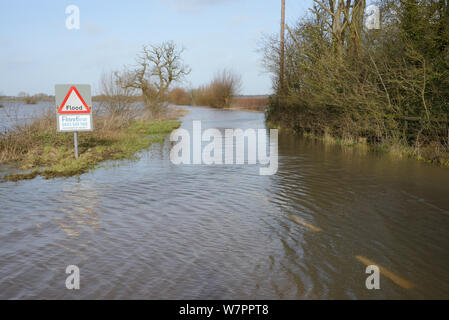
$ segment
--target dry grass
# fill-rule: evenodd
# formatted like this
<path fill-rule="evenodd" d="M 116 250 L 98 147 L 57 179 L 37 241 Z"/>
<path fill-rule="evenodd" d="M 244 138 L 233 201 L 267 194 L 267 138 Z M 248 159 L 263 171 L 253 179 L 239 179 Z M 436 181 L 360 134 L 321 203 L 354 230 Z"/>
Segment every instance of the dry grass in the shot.
<path fill-rule="evenodd" d="M 263 112 L 267 106 L 268 104 L 268 98 L 266 97 L 235 97 L 233 100 L 232 109 L 245 110 L 255 111 L 259 111 Z"/>
<path fill-rule="evenodd" d="M 169 107 L 171 108 L 167 108 L 155 118 L 154 119 L 154 114 L 149 110 L 145 110 L 143 116 L 142 114 L 142 119 L 151 120 L 174 120 L 184 116 L 189 112 L 187 109 L 180 107 Z"/>
<path fill-rule="evenodd" d="M 185 89 L 181 88 L 178 87 L 173 89 L 168 93 L 167 97 L 167 101 L 172 104 L 177 105 L 191 105 L 191 98 L 189 94 Z"/>
<path fill-rule="evenodd" d="M 20 159 L 34 146 L 35 142 L 38 138 L 36 133 L 43 134 L 49 132 L 50 128 L 56 128 L 56 121 L 54 113 L 49 112 L 35 121 L 31 124 L 16 127 L 12 130 L 6 133 L 0 133 L 0 162 L 18 161 Z"/>

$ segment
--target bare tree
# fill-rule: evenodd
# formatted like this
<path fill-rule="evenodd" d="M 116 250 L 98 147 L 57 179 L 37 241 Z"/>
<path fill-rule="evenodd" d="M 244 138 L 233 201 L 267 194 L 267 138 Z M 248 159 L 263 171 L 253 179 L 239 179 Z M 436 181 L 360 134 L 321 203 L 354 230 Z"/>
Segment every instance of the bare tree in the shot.
<path fill-rule="evenodd" d="M 326 25 L 325 30 L 332 34 L 338 57 L 340 61 L 343 59 L 343 51 L 346 29 L 349 28 L 353 45 L 354 51 L 358 54 L 360 43 L 360 34 L 362 26 L 363 14 L 365 8 L 366 2 L 365 0 L 328 0 L 327 4 L 323 1 L 314 0 L 315 5 L 312 10 L 316 15 L 322 18 Z"/>
<path fill-rule="evenodd" d="M 127 72 L 114 71 L 109 73 L 103 73 L 101 77 L 100 84 L 102 98 L 102 102 L 101 104 L 105 110 L 109 115 L 132 116 L 132 103 L 134 102 L 136 89 L 126 86 L 127 76 Z"/>
<path fill-rule="evenodd" d="M 280 64 L 279 81 L 280 95 L 284 94 L 284 70 L 285 48 L 285 0 L 281 0 L 281 18 L 280 49 Z"/>
<path fill-rule="evenodd" d="M 124 85 L 125 87 L 138 89 L 141 90 L 145 105 L 150 109 L 153 114 L 158 114 L 163 110 L 164 102 L 168 91 L 172 83 L 181 80 L 190 73 L 190 68 L 183 63 L 181 56 L 184 50 L 171 41 L 168 41 L 158 45 L 148 45 L 143 47 L 142 52 L 138 55 L 137 62 L 137 66 L 132 70 L 128 72 Z"/>

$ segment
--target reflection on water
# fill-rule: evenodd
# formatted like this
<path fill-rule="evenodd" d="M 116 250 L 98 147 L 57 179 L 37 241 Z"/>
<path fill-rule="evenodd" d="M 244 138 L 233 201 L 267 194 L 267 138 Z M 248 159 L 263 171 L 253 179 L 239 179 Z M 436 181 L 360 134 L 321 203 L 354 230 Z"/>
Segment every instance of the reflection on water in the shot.
<path fill-rule="evenodd" d="M 84 182 L 79 180 L 77 184 L 71 185 L 64 185 L 62 191 L 60 200 L 61 205 L 60 209 L 63 215 L 54 216 L 53 220 L 65 234 L 65 237 L 58 239 L 55 244 L 81 257 L 85 257 L 82 252 L 84 248 L 91 249 L 90 245 L 91 241 L 90 232 L 97 233 L 101 228 L 99 220 L 99 215 L 96 211 L 98 200 L 101 194 L 101 189 L 93 189 L 90 185 L 90 181 Z"/>
<path fill-rule="evenodd" d="M 259 176 L 259 166 L 225 165 L 173 165 L 169 160 L 170 142 L 154 146 L 137 161 L 111 162 L 96 170 L 78 177 L 44 180 L 40 178 L 16 183 L 9 182 L 0 185 L 0 298 L 208 298 L 261 298 L 286 299 L 309 298 L 377 299 L 382 298 L 449 298 L 449 234 L 449 201 L 448 192 L 449 170 L 429 166 L 413 161 L 392 159 L 354 149 L 345 149 L 279 134 L 279 169 L 275 176 Z M 193 120 L 202 120 L 202 128 L 264 128 L 263 114 L 195 108 L 191 109 L 182 126 L 190 130 Z M 375 262 L 383 268 L 379 290 L 366 290 L 365 261 Z M 82 288 L 78 291 L 65 290 L 65 267 L 71 263 L 80 267 Z"/>

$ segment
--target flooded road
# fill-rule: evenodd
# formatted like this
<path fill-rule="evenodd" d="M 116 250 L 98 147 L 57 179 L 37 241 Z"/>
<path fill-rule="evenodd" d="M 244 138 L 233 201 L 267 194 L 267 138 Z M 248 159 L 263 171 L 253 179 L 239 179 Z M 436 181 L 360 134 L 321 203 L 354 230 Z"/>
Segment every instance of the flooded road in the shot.
<path fill-rule="evenodd" d="M 170 141 L 142 152 L 140 160 L 109 162 L 98 169 L 77 177 L 0 183 L 0 298 L 63 299 L 109 298 L 142 299 L 390 299 L 449 298 L 449 169 L 432 167 L 412 160 L 398 160 L 353 149 L 343 149 L 279 133 L 279 170 L 274 176 L 259 176 L 259 165 L 174 165 L 169 161 Z M 202 128 L 264 128 L 264 114 L 238 111 L 224 111 L 202 108 L 188 108 L 191 112 L 183 118 L 183 127 L 190 130 L 193 120 L 202 120 Z M 368 290 L 365 285 L 367 261 L 381 265 L 380 290 Z M 65 289 L 66 267 L 73 264 L 80 268 L 81 290 Z"/>

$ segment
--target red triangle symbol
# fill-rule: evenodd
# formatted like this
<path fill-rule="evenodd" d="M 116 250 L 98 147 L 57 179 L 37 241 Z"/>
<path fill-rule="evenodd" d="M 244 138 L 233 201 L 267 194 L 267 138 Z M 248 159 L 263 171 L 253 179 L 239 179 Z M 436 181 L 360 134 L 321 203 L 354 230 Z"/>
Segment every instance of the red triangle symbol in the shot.
<path fill-rule="evenodd" d="M 58 110 L 58 114 L 88 114 L 92 111 L 90 109 L 78 91 L 75 86 L 71 86 L 66 96 Z"/>

